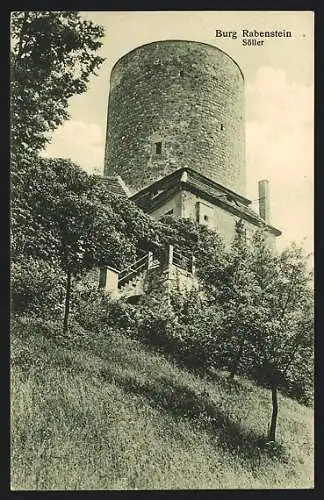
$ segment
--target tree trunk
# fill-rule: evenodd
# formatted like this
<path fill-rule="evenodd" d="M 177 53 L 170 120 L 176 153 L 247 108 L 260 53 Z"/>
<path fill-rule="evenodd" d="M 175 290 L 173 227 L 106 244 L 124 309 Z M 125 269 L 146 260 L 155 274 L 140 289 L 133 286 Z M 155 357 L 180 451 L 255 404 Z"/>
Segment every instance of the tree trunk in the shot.
<path fill-rule="evenodd" d="M 69 318 L 70 306 L 71 288 L 72 274 L 70 270 L 68 270 L 66 276 L 66 288 L 65 301 L 64 316 L 63 329 L 63 333 L 66 334 L 68 330 L 68 322 Z"/>
<path fill-rule="evenodd" d="M 237 372 L 239 365 L 240 360 L 242 355 L 244 343 L 244 341 L 243 341 L 240 346 L 237 354 L 232 364 L 231 370 L 229 378 L 231 380 L 233 380 Z"/>
<path fill-rule="evenodd" d="M 271 422 L 269 431 L 268 436 L 268 440 L 273 442 L 275 441 L 276 431 L 277 422 L 278 408 L 277 387 L 278 386 L 274 385 L 271 390 L 272 392 L 272 411 Z"/>

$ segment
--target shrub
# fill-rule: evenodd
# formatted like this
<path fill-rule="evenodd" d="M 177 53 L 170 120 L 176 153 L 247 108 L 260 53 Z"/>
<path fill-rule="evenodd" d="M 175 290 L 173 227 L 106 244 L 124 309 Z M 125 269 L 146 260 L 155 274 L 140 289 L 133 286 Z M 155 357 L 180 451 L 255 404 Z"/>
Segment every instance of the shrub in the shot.
<path fill-rule="evenodd" d="M 120 298 L 118 301 L 110 299 L 111 297 L 98 288 L 96 284 L 90 282 L 82 287 L 82 291 L 74 296 L 72 307 L 72 313 L 73 320 L 77 322 L 84 328 L 88 330 L 99 332 L 103 331 L 111 327 L 115 327 L 122 330 L 126 333 L 131 334 L 136 327 L 135 316 L 135 307 Z"/>
<path fill-rule="evenodd" d="M 308 365 L 304 364 L 304 370 L 299 370 L 293 366 L 288 371 L 282 384 L 281 390 L 287 394 L 290 397 L 298 401 L 302 404 L 309 406 L 312 406 L 314 403 L 314 365 L 308 362 Z"/>
<path fill-rule="evenodd" d="M 88 283 L 87 286 L 84 286 L 81 292 L 74 294 L 71 310 L 71 315 L 74 321 L 80 324 L 85 329 L 93 331 L 97 331 L 107 326 L 108 320 L 109 296 L 105 295 L 102 291 L 98 289 L 96 285 L 92 283 Z"/>
<path fill-rule="evenodd" d="M 155 298 L 148 298 L 138 305 L 135 317 L 136 321 L 137 333 L 140 339 L 151 344 L 164 351 L 176 355 L 179 349 L 179 341 L 177 334 L 180 326 L 176 316 L 169 302 L 167 297 L 159 299 Z"/>
<path fill-rule="evenodd" d="M 153 345 L 164 352 L 170 355 L 179 362 L 196 371 L 204 373 L 218 362 L 219 339 L 222 332 L 222 313 L 215 308 L 206 306 L 205 299 L 195 290 L 181 293 L 175 290 L 167 296 L 156 298 L 149 298 L 145 300 L 138 306 L 136 315 L 137 331 L 140 339 Z"/>
<path fill-rule="evenodd" d="M 64 293 L 64 278 L 61 269 L 55 265 L 39 259 L 35 259 L 31 257 L 26 257 L 16 262 L 12 262 L 11 269 L 11 301 L 13 313 L 33 312 L 42 317 L 58 318 L 62 314 Z"/>
<path fill-rule="evenodd" d="M 117 301 L 111 301 L 109 305 L 108 316 L 108 321 L 110 326 L 114 326 L 122 330 L 127 334 L 133 336 L 136 329 L 136 315 L 137 307 L 127 302 L 126 300 L 121 299 Z"/>

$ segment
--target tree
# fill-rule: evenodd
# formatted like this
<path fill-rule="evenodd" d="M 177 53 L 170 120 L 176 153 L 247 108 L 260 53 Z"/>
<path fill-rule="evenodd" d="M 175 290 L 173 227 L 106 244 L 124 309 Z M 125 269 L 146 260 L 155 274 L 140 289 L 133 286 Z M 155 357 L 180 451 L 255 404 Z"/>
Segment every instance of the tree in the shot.
<path fill-rule="evenodd" d="M 217 270 L 206 275 L 206 280 L 210 304 L 221 307 L 223 312 L 223 327 L 217 341 L 219 352 L 215 362 L 229 370 L 231 379 L 239 371 L 271 389 L 273 410 L 268 435 L 270 441 L 275 441 L 278 412 L 278 389 L 288 390 L 291 395 L 300 397 L 312 384 L 313 368 L 313 318 L 311 280 L 311 273 L 308 269 L 308 259 L 302 247 L 292 245 L 280 253 L 272 252 L 266 243 L 266 236 L 263 231 L 257 231 L 250 243 L 246 242 L 238 235 L 234 240 L 222 273 Z"/>
<path fill-rule="evenodd" d="M 64 274 L 61 268 L 53 263 L 31 257 L 22 256 L 21 258 L 12 262 L 11 269 L 11 307 L 12 315 L 16 314 L 20 315 L 25 312 L 34 313 L 45 318 L 59 318 L 62 313 L 62 301 L 64 290 Z"/>
<path fill-rule="evenodd" d="M 219 332 L 217 347 L 218 352 L 214 359 L 218 366 L 229 370 L 231 380 L 239 370 L 241 364 L 248 359 L 250 347 L 250 337 L 253 330 L 253 323 L 258 322 L 260 314 L 258 299 L 259 286 L 253 272 L 250 267 L 249 248 L 238 232 L 229 248 L 216 248 L 208 255 L 209 249 L 204 251 L 206 255 L 200 272 L 206 292 L 209 307 L 223 311 L 222 328 Z"/>
<path fill-rule="evenodd" d="M 95 73 L 104 60 L 96 54 L 102 44 L 101 40 L 104 35 L 104 30 L 90 21 L 81 19 L 77 12 L 67 11 L 25 11 L 23 12 L 13 12 L 11 16 L 11 145 L 12 167 L 22 168 L 24 162 L 32 161 L 36 154 L 43 149 L 50 138 L 49 134 L 68 118 L 68 100 L 71 96 L 83 93 L 86 89 L 90 76 Z"/>
<path fill-rule="evenodd" d="M 66 274 L 66 288 L 64 316 L 64 333 L 68 328 L 68 323 L 72 281 L 73 277 L 77 277 L 96 266 L 109 265 L 116 267 L 122 267 L 134 260 L 137 240 L 150 232 L 151 219 L 143 214 L 137 207 L 126 199 L 120 200 L 114 195 L 108 192 L 104 184 L 95 176 L 90 176 L 68 160 L 58 159 L 49 160 L 41 159 L 29 169 L 24 181 L 26 186 L 23 203 L 13 203 L 12 216 L 14 230 L 12 245 L 16 257 L 22 253 L 27 256 L 31 256 L 53 262 L 57 262 Z M 23 205 L 25 217 L 22 217 L 20 205 Z M 127 232 L 131 224 L 133 231 Z"/>
<path fill-rule="evenodd" d="M 267 313 L 259 327 L 259 334 L 254 340 L 255 353 L 254 366 L 254 371 L 256 378 L 263 381 L 271 388 L 272 398 L 272 414 L 268 437 L 269 441 L 275 441 L 278 410 L 278 389 L 294 384 L 294 374 L 301 370 L 305 373 L 305 377 L 309 379 L 312 370 L 313 358 L 313 320 L 311 280 L 312 274 L 308 269 L 307 257 L 302 247 L 292 245 L 273 258 L 272 265 L 268 266 L 270 275 L 268 281 L 263 284 L 261 294 L 262 305 Z M 256 261 L 259 261 L 258 270 L 264 268 L 260 263 L 260 256 L 263 252 L 262 243 L 256 246 L 255 253 Z"/>
<path fill-rule="evenodd" d="M 242 358 L 245 373 L 270 388 L 272 397 L 272 413 L 268 436 L 269 441 L 275 441 L 278 412 L 278 389 L 293 385 L 297 367 L 305 372 L 305 376 L 310 377 L 313 354 L 313 340 L 311 274 L 308 269 L 307 257 L 302 247 L 292 245 L 281 253 L 275 254 L 268 249 L 263 232 L 257 232 L 246 254 L 246 261 L 256 284 L 255 288 L 247 288 L 247 292 L 254 304 L 256 314 L 252 314 L 246 325 L 249 332 L 247 339 L 247 351 L 242 353 Z M 232 304 L 227 301 L 224 307 L 232 309 Z"/>

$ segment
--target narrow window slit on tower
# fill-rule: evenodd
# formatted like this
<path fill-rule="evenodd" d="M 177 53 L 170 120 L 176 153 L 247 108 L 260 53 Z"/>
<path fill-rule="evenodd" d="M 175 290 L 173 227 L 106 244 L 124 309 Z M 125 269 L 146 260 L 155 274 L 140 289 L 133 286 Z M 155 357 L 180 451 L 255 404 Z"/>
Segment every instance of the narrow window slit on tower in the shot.
<path fill-rule="evenodd" d="M 179 71 L 179 76 L 182 77 L 184 76 L 184 71 L 182 70 Z"/>
<path fill-rule="evenodd" d="M 220 130 L 223 130 L 224 129 L 224 125 L 222 123 L 220 126 Z"/>
<path fill-rule="evenodd" d="M 160 155 L 162 152 L 162 142 L 160 141 L 158 142 L 156 142 L 155 145 L 155 154 Z"/>

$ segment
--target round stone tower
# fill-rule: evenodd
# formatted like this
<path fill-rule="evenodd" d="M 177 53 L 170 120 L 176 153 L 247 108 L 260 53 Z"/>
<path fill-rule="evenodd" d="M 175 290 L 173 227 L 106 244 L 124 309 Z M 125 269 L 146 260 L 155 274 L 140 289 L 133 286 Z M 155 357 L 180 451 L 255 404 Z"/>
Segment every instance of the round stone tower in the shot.
<path fill-rule="evenodd" d="M 134 192 L 179 168 L 187 166 L 209 178 L 245 196 L 245 134 L 244 111 L 244 79 L 241 69 L 231 57 L 216 47 L 195 41 L 165 40 L 143 45 L 126 54 L 114 66 L 111 73 L 107 129 L 105 164 L 104 175 L 119 175 Z"/>

